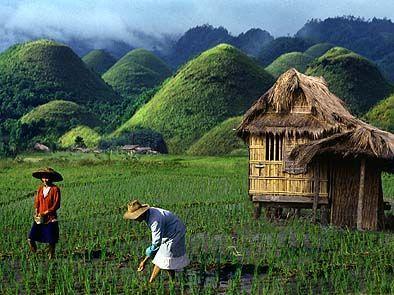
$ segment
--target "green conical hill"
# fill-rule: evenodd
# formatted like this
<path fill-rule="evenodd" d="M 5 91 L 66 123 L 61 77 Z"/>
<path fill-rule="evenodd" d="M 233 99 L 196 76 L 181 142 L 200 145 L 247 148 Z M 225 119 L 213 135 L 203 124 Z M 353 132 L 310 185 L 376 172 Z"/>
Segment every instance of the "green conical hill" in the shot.
<path fill-rule="evenodd" d="M 108 69 L 116 63 L 116 60 L 111 54 L 104 50 L 100 49 L 96 49 L 91 51 L 82 58 L 82 59 L 88 67 L 96 72 L 101 75 L 101 74 L 105 73 Z"/>
<path fill-rule="evenodd" d="M 87 110 L 86 108 L 70 101 L 59 100 L 55 100 L 35 108 L 21 118 L 20 121 L 23 125 L 23 136 L 26 138 L 32 138 L 36 136 L 44 137 L 48 139 L 49 138 L 54 141 L 67 131 L 78 125 L 85 125 L 91 127 L 96 127 L 101 125 L 101 124 L 96 115 Z"/>
<path fill-rule="evenodd" d="M 150 52 L 144 49 L 135 49 L 124 56 L 107 71 L 102 78 L 124 97 L 129 97 L 135 94 L 141 93 L 143 90 L 155 87 L 171 75 L 171 70 L 163 61 Z"/>
<path fill-rule="evenodd" d="M 368 112 L 364 117 L 368 122 L 377 127 L 394 133 L 394 95 L 391 96 L 381 101 Z"/>
<path fill-rule="evenodd" d="M 339 47 L 334 47 L 328 51 L 318 59 L 311 63 L 306 72 L 307 75 L 318 76 L 323 76 L 326 81 L 331 92 L 332 92 L 345 101 L 351 112 L 356 115 L 360 115 L 366 112 L 375 104 L 380 100 L 386 97 L 392 91 L 392 87 L 383 76 L 376 66 L 376 65 L 365 58 L 347 49 Z"/>
<path fill-rule="evenodd" d="M 102 105 L 105 104 L 111 105 L 121 100 L 107 84 L 96 74 L 89 70 L 83 61 L 68 47 L 64 45 L 53 41 L 45 40 L 39 40 L 13 46 L 4 52 L 0 54 L 0 116 L 2 119 L 9 118 L 19 118 L 33 108 L 55 99 L 64 99 L 76 102 L 85 105 L 89 105 L 93 110 L 102 110 Z"/>
<path fill-rule="evenodd" d="M 268 66 L 264 69 L 276 78 L 289 69 L 294 68 L 303 73 L 311 62 L 315 59 L 314 58 L 306 54 L 299 52 L 293 52 L 287 53 L 282 55 L 275 60 Z"/>
<path fill-rule="evenodd" d="M 265 67 L 272 63 L 274 60 L 283 54 L 291 52 L 303 52 L 313 44 L 313 43 L 304 39 L 293 37 L 279 37 L 268 43 L 262 47 L 257 57 L 257 59 L 261 65 Z"/>
<path fill-rule="evenodd" d="M 87 147 L 92 148 L 96 147 L 101 138 L 100 134 L 99 134 L 95 131 L 89 127 L 80 125 L 72 129 L 59 138 L 59 145 L 63 148 L 67 148 L 71 147 L 75 145 L 75 140 L 78 136 L 82 138 Z"/>
<path fill-rule="evenodd" d="M 309 55 L 315 58 L 317 58 L 321 56 L 327 52 L 329 50 L 334 47 L 334 45 L 330 43 L 318 43 L 308 48 L 304 53 Z"/>
<path fill-rule="evenodd" d="M 242 119 L 242 115 L 237 117 L 229 118 L 212 129 L 206 133 L 195 143 L 188 149 L 187 153 L 193 155 L 204 155 L 208 156 L 225 155 L 231 153 L 232 151 L 241 149 L 246 147 L 244 143 L 236 134 L 234 130 L 240 123 Z"/>
<path fill-rule="evenodd" d="M 89 111 L 84 107 L 70 101 L 60 100 L 55 100 L 48 103 L 39 106 L 35 108 L 25 115 L 20 119 L 21 123 L 26 124 L 32 124 L 33 122 L 37 122 L 41 120 L 55 124 L 62 122 L 67 125 L 70 121 L 74 120 L 81 124 L 93 127 L 99 126 L 101 123 L 95 115 Z"/>
<path fill-rule="evenodd" d="M 211 49 L 206 51 L 183 66 L 174 77 L 167 81 L 149 102 L 139 109 L 135 115 L 113 134 L 116 135 L 131 129 L 140 127 L 152 129 L 162 134 L 171 153 L 180 153 L 186 151 L 188 147 L 205 133 L 227 118 L 243 114 L 251 105 L 260 96 L 274 83 L 274 79 L 253 60 L 232 46 L 225 44 L 221 44 Z"/>

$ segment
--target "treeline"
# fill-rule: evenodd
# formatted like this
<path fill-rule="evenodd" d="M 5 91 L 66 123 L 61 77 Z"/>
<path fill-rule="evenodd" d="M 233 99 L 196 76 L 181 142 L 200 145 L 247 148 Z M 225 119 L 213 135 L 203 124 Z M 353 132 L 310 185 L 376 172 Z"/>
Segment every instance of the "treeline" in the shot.
<path fill-rule="evenodd" d="M 295 37 L 306 39 L 318 43 L 323 42 L 327 42 L 350 49 L 366 57 L 376 61 L 381 59 L 386 55 L 394 52 L 394 24 L 391 20 L 386 18 L 380 19 L 376 18 L 368 19 L 351 16 L 328 18 L 324 20 L 316 19 L 311 19 L 296 33 Z"/>

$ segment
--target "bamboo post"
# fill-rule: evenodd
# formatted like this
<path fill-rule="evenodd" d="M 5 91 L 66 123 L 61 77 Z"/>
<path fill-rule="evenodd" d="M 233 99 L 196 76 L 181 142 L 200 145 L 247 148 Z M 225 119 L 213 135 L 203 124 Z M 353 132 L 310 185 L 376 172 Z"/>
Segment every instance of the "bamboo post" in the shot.
<path fill-rule="evenodd" d="M 314 190 L 313 209 L 313 222 L 316 222 L 317 210 L 319 200 L 320 188 L 319 166 L 318 162 L 315 163 L 314 176 Z"/>
<path fill-rule="evenodd" d="M 363 158 L 361 159 L 360 168 L 360 178 L 359 193 L 358 197 L 357 216 L 357 228 L 358 230 L 362 230 L 362 223 L 363 203 L 364 195 L 365 175 L 365 158 Z"/>

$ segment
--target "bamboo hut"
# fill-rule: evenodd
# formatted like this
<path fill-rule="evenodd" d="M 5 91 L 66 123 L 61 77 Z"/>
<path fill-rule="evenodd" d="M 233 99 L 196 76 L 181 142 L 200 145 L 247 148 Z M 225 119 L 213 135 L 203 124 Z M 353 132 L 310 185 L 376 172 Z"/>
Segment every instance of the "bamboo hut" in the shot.
<path fill-rule="evenodd" d="M 261 207 L 314 208 L 314 217 L 318 208 L 327 213 L 327 221 L 335 225 L 361 229 L 377 230 L 383 228 L 384 218 L 384 205 L 381 180 L 382 171 L 394 171 L 394 135 L 376 128 L 354 117 L 348 110 L 343 101 L 330 92 L 324 79 L 304 75 L 291 68 L 279 77 L 275 84 L 247 111 L 236 132 L 249 146 L 249 195 L 254 204 L 256 218 L 260 215 Z"/>

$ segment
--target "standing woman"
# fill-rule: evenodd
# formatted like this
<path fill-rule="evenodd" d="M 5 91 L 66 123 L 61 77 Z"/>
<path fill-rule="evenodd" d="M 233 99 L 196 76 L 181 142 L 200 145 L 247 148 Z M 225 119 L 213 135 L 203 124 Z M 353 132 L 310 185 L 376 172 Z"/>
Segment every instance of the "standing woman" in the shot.
<path fill-rule="evenodd" d="M 185 226 L 177 216 L 169 211 L 159 208 L 151 207 L 146 204 L 141 204 L 137 199 L 128 204 L 128 211 L 124 214 L 124 218 L 139 221 L 145 221 L 151 230 L 152 236 L 152 244 L 145 250 L 146 256 L 139 264 L 138 271 L 144 271 L 146 262 L 150 259 L 153 259 L 154 267 L 149 282 L 152 283 L 159 273 L 161 269 L 166 269 L 171 279 L 174 278 L 175 271 L 181 270 L 189 264 L 189 261 L 186 254 L 185 239 Z"/>
<path fill-rule="evenodd" d="M 49 244 L 48 251 L 48 256 L 51 260 L 54 256 L 56 243 L 59 241 L 59 229 L 56 212 L 60 207 L 60 197 L 61 199 L 60 189 L 52 183 L 64 180 L 60 173 L 51 168 L 44 168 L 32 173 L 32 176 L 41 180 L 43 184 L 38 188 L 34 204 L 35 212 L 35 218 L 30 232 L 28 238 L 29 247 L 31 252 L 35 253 L 37 249 L 36 241 Z"/>

